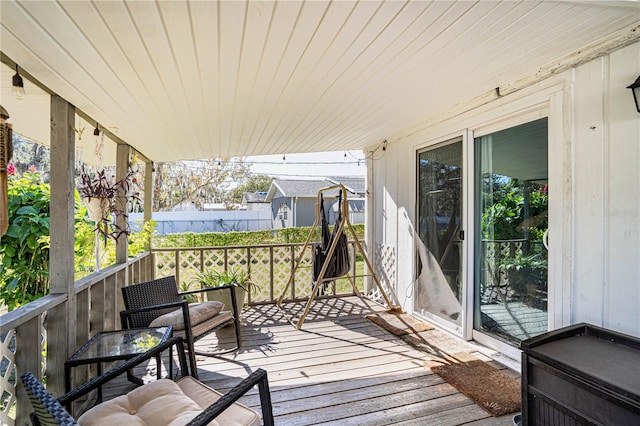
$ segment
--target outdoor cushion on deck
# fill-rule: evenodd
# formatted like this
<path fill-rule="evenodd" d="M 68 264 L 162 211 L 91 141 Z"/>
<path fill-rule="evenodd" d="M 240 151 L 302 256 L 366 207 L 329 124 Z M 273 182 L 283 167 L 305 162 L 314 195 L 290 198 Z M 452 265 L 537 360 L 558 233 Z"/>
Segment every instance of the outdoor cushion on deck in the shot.
<path fill-rule="evenodd" d="M 64 407 L 131 369 L 157 356 L 172 346 L 177 346 L 180 368 L 183 374 L 188 372 L 182 337 L 175 336 L 167 341 L 131 359 L 82 385 L 57 399 L 53 397 L 31 373 L 27 372 L 20 377 L 35 413 L 31 415 L 34 425 L 95 426 L 119 425 L 170 426 L 187 425 L 191 426 L 210 425 L 234 426 L 238 425 L 255 426 L 260 425 L 261 420 L 267 426 L 274 426 L 271 400 L 266 370 L 258 369 L 223 395 L 190 376 L 184 376 L 177 382 L 165 379 L 143 385 L 131 391 L 127 394 L 102 403 L 88 410 L 76 421 Z M 257 412 L 236 401 L 254 387 L 258 387 L 262 412 L 262 419 Z"/>
<path fill-rule="evenodd" d="M 141 425 L 184 425 L 197 416 L 204 409 L 218 400 L 222 394 L 216 391 L 191 377 L 185 377 L 176 382 L 166 379 L 147 384 L 124 395 L 96 406 L 81 416 L 77 422 L 82 426 Z M 231 426 L 242 425 L 260 425 L 260 417 L 258 413 L 241 404 L 236 403 L 226 410 L 213 421 L 211 425 Z"/>
<path fill-rule="evenodd" d="M 218 301 L 210 301 L 202 303 L 195 303 L 189 304 L 189 316 L 192 329 L 193 327 L 217 316 L 222 311 L 224 304 Z M 153 320 L 148 326 L 151 327 L 173 326 L 174 332 L 184 329 L 184 322 L 182 309 L 176 309 Z M 217 322 L 223 322 L 229 319 L 233 319 L 231 312 L 227 311 L 223 313 L 224 318 L 216 318 Z"/>
<path fill-rule="evenodd" d="M 203 408 L 194 401 L 172 380 L 164 379 L 137 388 L 126 394 L 98 405 L 85 413 L 77 420 L 81 426 L 144 425 L 159 425 L 176 426 L 186 424 L 198 415 Z"/>

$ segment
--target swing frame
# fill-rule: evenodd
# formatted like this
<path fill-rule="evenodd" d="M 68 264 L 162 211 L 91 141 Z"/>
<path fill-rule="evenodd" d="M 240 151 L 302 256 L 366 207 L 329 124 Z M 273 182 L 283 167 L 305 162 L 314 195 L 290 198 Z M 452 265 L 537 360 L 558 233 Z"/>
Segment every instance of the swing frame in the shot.
<path fill-rule="evenodd" d="M 389 309 L 394 308 L 380 282 L 356 233 L 349 219 L 348 206 L 347 191 L 343 184 L 338 184 L 332 186 L 321 188 L 317 194 L 315 219 L 304 245 L 296 262 L 290 276 L 287 284 L 276 303 L 277 308 L 286 314 L 282 306 L 284 297 L 291 285 L 295 276 L 295 273 L 301 264 L 306 250 L 309 245 L 314 232 L 321 218 L 321 197 L 324 192 L 337 189 L 341 191 L 342 199 L 340 208 L 342 212 L 340 223 L 334 223 L 334 227 L 339 226 L 337 235 L 345 231 L 345 228 L 349 230 L 358 250 L 362 256 L 365 262 L 369 272 L 368 276 L 371 276 L 374 280 Z M 314 284 L 311 293 L 301 316 L 295 324 L 290 320 L 288 321 L 300 331 L 306 318 L 320 286 L 325 281 L 332 281 L 337 278 L 325 278 L 325 274 L 338 242 L 338 237 L 332 241 L 317 279 Z M 354 292 L 358 297 L 363 297 L 355 284 L 355 280 L 349 280 Z"/>

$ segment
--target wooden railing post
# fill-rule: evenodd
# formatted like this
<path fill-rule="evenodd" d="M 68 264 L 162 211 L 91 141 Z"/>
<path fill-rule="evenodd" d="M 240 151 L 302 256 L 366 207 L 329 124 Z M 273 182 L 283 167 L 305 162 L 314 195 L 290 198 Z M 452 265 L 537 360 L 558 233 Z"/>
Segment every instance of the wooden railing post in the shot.
<path fill-rule="evenodd" d="M 50 294 L 67 294 L 66 302 L 49 311 L 47 321 L 47 387 L 54 394 L 64 394 L 64 363 L 75 348 L 76 339 L 74 323 L 76 319 L 76 309 L 74 283 L 74 174 L 75 152 L 75 107 L 57 95 L 51 95 L 51 183 L 50 214 Z"/>
<path fill-rule="evenodd" d="M 129 169 L 129 159 L 130 149 L 129 145 L 123 144 L 118 144 L 116 150 L 116 181 L 119 181 L 127 176 Z M 128 260 L 128 236 L 125 234 L 121 234 L 116 242 L 116 263 L 126 263 Z M 126 197 L 129 194 L 124 194 L 122 187 L 115 202 L 118 204 L 117 208 L 121 211 L 126 211 Z M 127 226 L 128 217 L 117 215 L 115 219 L 117 226 L 121 229 L 125 229 Z"/>
<path fill-rule="evenodd" d="M 143 219 L 145 223 L 152 219 L 153 199 L 153 162 L 147 160 L 145 163 L 144 190 L 143 210 Z"/>

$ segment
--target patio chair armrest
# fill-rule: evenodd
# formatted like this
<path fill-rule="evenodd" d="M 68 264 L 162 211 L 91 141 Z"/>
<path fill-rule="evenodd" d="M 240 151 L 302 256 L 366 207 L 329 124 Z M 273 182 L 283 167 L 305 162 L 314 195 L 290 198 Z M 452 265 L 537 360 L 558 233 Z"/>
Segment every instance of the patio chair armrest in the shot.
<path fill-rule="evenodd" d="M 230 284 L 226 285 L 224 285 L 213 287 L 208 287 L 180 292 L 178 294 L 181 296 L 200 293 L 210 291 L 212 290 L 229 289 L 234 293 L 235 293 L 235 289 L 236 285 Z"/>
<path fill-rule="evenodd" d="M 179 358 L 181 371 L 183 375 L 189 374 L 184 347 L 183 338 L 176 336 L 169 339 L 165 342 L 155 347 L 128 360 L 117 367 L 103 374 L 88 381 L 57 399 L 63 406 L 68 404 L 74 401 L 122 374 L 135 367 L 143 362 L 156 356 L 173 345 L 177 346 L 177 354 Z"/>
<path fill-rule="evenodd" d="M 185 318 L 187 321 L 189 317 L 188 310 L 188 302 L 184 300 L 181 301 L 168 303 L 158 305 L 148 306 L 139 308 L 135 308 L 126 310 L 120 312 L 121 325 L 122 329 L 129 329 L 129 319 L 132 314 L 170 308 L 174 307 L 177 308 L 182 308 L 185 314 Z M 185 321 L 185 325 L 190 322 Z"/>
<path fill-rule="evenodd" d="M 265 426 L 273 426 L 274 424 L 271 399 L 266 371 L 262 369 L 258 369 L 226 393 L 220 397 L 220 399 L 208 407 L 190 422 L 186 425 L 193 426 L 206 425 L 234 403 L 256 385 L 258 385 L 261 404 L 262 416 L 262 421 Z"/>

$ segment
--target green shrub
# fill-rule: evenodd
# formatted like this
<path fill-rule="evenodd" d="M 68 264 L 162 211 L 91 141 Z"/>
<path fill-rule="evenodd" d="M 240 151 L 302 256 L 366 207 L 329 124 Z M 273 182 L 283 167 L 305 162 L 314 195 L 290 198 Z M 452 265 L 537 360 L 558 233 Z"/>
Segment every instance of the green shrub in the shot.
<path fill-rule="evenodd" d="M 151 240 L 156 233 L 155 229 L 157 224 L 154 220 L 150 220 L 145 222 L 139 232 L 132 232 L 129 237 L 128 243 L 129 257 L 134 257 L 150 250 Z"/>
<path fill-rule="evenodd" d="M 9 226 L 6 235 L 0 239 L 0 298 L 10 310 L 43 296 L 48 293 L 49 285 L 49 229 L 50 225 L 49 216 L 49 207 L 50 193 L 49 186 L 41 181 L 39 173 L 25 173 L 22 178 L 10 177 L 8 188 L 8 202 Z"/>
<path fill-rule="evenodd" d="M 26 173 L 20 178 L 10 175 L 8 187 L 8 201 L 9 227 L 7 233 L 0 240 L 0 301 L 10 310 L 37 299 L 49 293 L 50 284 L 49 271 L 50 186 L 42 181 L 38 173 Z M 94 223 L 89 220 L 87 211 L 76 190 L 75 195 L 74 264 L 76 280 L 95 271 L 95 243 Z M 129 240 L 129 254 L 134 256 L 149 250 L 150 238 L 154 234 L 155 222 L 145 224 L 140 232 L 131 234 Z M 102 255 L 112 264 L 115 260 L 115 244 L 110 240 L 105 249 L 103 245 Z"/>
<path fill-rule="evenodd" d="M 93 230 L 95 226 L 89 219 L 86 206 L 83 204 L 77 191 L 74 195 L 75 212 L 74 249 L 74 260 L 75 280 L 90 274 L 95 270 L 95 252 L 94 248 L 95 240 L 95 235 Z"/>
<path fill-rule="evenodd" d="M 308 237 L 311 227 L 301 227 L 297 228 L 286 228 L 274 230 L 269 230 L 220 233 L 221 232 L 169 234 L 161 236 L 153 236 L 152 241 L 153 247 L 160 248 L 207 247 L 240 246 L 250 246 L 270 244 L 287 244 L 304 243 Z M 364 237 L 364 224 L 352 225 L 358 237 L 362 241 Z M 311 242 L 319 241 L 319 229 L 315 229 L 312 237 Z M 349 239 L 352 239 L 350 232 L 345 230 Z"/>

